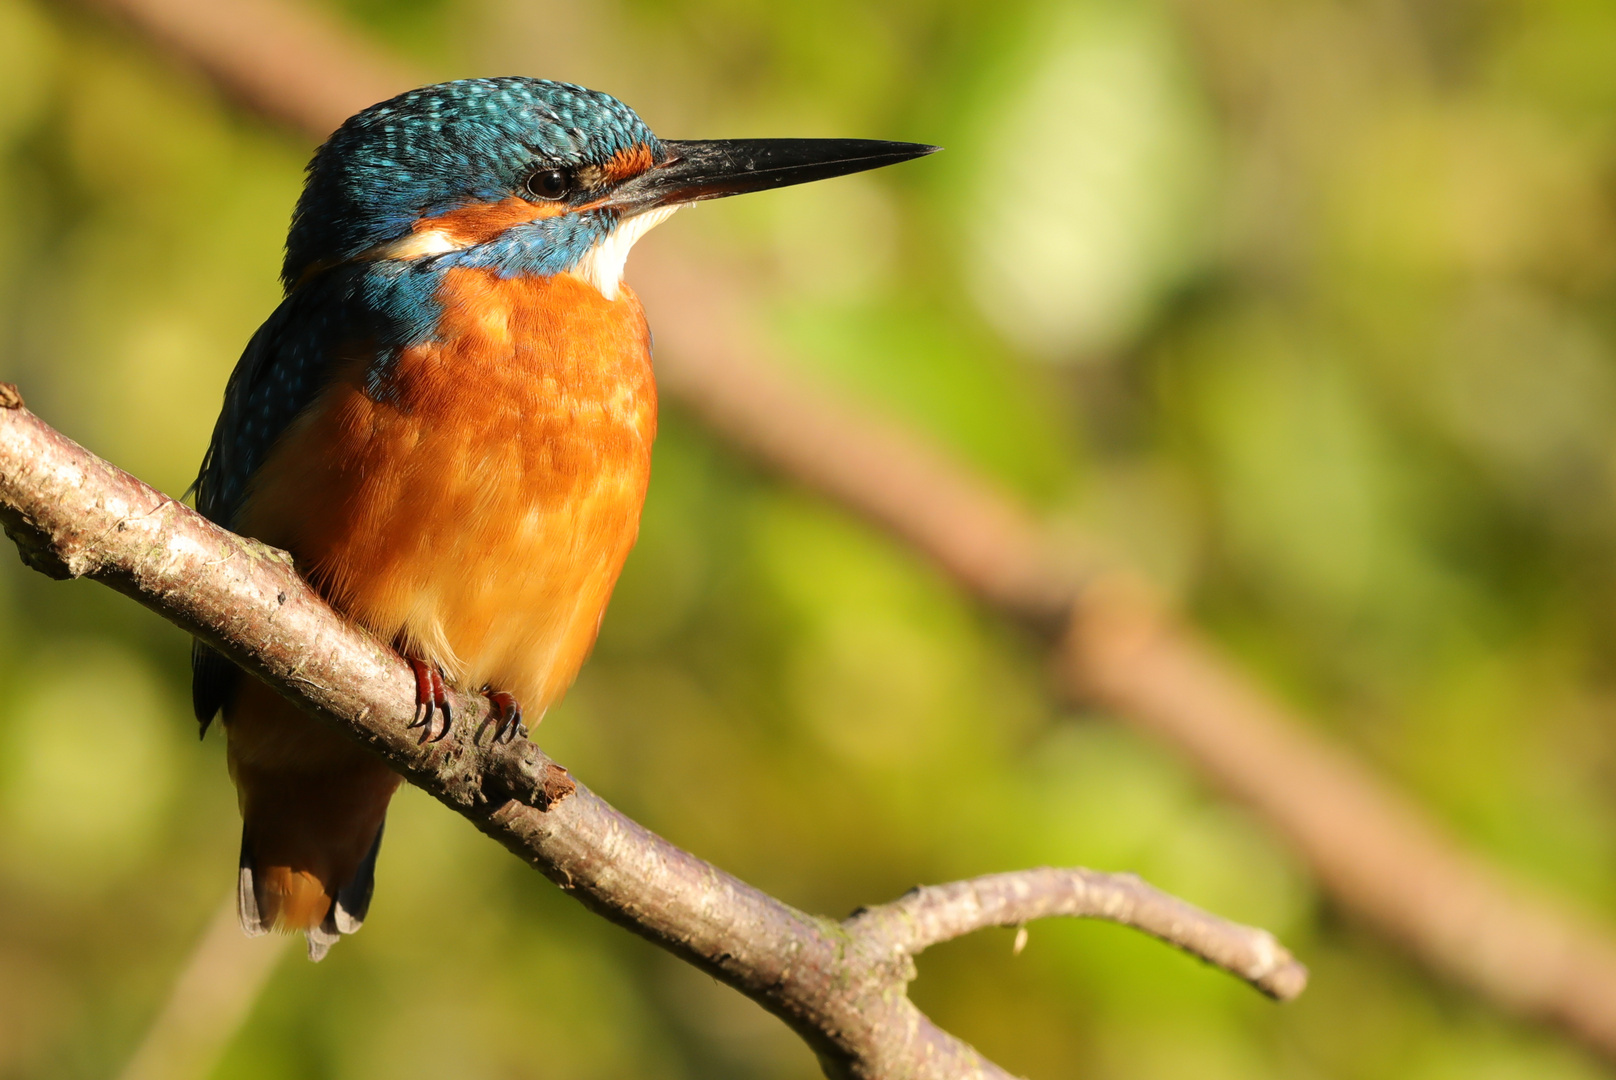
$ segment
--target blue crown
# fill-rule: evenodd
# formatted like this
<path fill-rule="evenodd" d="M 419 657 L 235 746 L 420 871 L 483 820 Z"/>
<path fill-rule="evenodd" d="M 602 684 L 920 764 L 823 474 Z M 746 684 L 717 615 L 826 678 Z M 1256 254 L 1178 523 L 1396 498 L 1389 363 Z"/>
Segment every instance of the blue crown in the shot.
<path fill-rule="evenodd" d="M 345 261 L 374 246 L 402 236 L 415 220 L 473 201 L 499 200 L 518 191 L 526 177 L 541 166 L 573 167 L 603 163 L 619 152 L 644 144 L 660 157 L 658 140 L 633 110 L 609 95 L 570 84 L 523 77 L 458 80 L 413 90 L 367 109 L 346 121 L 313 156 L 304 190 L 293 217 L 282 276 L 288 289 L 314 263 Z"/>

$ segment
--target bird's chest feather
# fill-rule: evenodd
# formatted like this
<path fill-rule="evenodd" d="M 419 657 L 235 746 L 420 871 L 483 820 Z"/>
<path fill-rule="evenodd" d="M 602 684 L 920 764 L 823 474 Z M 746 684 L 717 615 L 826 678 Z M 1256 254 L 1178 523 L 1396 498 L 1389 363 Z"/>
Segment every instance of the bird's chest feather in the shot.
<path fill-rule="evenodd" d="M 437 294 L 443 314 L 431 341 L 402 350 L 379 381 L 366 379 L 374 356 L 361 347 L 342 361 L 335 381 L 281 438 L 248 489 L 241 530 L 292 551 L 305 575 L 340 609 L 419 655 L 440 662 L 462 683 L 511 689 L 537 712 L 564 690 L 592 645 L 601 614 L 635 535 L 649 474 L 656 406 L 646 326 L 638 300 L 626 292 L 614 302 L 572 276 L 504 279 L 481 270 L 451 270 Z"/>

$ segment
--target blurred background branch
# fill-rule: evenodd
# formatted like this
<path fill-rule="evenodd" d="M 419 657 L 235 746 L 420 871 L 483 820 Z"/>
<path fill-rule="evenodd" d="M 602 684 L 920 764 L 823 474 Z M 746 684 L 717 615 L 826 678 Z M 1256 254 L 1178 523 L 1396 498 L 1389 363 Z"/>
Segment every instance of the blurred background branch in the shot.
<path fill-rule="evenodd" d="M 277 964 L 289 951 L 290 936 L 277 935 L 249 938 L 240 931 L 235 894 L 230 893 L 218 908 L 132 1058 L 117 1080 L 198 1080 L 211 1074 L 228 1044 L 233 1040 Z"/>

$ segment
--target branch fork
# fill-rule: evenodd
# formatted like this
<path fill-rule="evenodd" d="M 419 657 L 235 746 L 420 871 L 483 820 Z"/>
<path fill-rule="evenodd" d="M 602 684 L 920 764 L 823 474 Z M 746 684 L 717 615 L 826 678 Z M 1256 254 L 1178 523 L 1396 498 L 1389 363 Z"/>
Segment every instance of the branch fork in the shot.
<path fill-rule="evenodd" d="M 595 911 L 716 976 L 784 1019 L 811 1045 L 832 1077 L 1008 1077 L 968 1045 L 934 1026 L 906 997 L 916 955 L 929 946 L 990 926 L 1013 926 L 1055 915 L 1106 919 L 1142 930 L 1231 972 L 1279 1001 L 1301 992 L 1307 973 L 1268 933 L 1221 920 L 1126 875 L 1047 867 L 916 889 L 894 902 L 860 910 L 840 923 L 801 912 L 685 852 L 614 810 L 527 740 L 478 742 L 474 737 L 491 705 L 482 695 L 452 691 L 453 729 L 446 740 L 422 745 L 409 729 L 415 715 L 414 679 L 405 660 L 336 613 L 298 576 L 285 553 L 233 534 L 78 446 L 27 411 L 15 386 L 0 383 L 0 522 L 29 565 L 52 577 L 89 577 L 122 592 L 214 647 L 296 704 L 378 753 L 399 773 L 468 819 Z"/>

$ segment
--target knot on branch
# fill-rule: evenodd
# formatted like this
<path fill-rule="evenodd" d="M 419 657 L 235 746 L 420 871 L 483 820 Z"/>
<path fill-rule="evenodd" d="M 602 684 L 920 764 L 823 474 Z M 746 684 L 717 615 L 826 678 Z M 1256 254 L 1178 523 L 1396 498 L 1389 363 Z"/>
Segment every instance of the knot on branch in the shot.
<path fill-rule="evenodd" d="M 543 783 L 540 788 L 545 800 L 540 804 L 536 804 L 540 810 L 548 810 L 550 806 L 573 794 L 576 790 L 576 785 L 565 768 L 553 762 L 548 762 Z"/>
<path fill-rule="evenodd" d="M 489 804 L 494 805 L 513 800 L 544 812 L 576 792 L 576 785 L 565 768 L 550 760 L 532 743 L 523 741 L 512 747 L 490 747 L 489 759 L 482 771 L 485 779 L 483 794 Z"/>
<path fill-rule="evenodd" d="M 0 510 L 0 527 L 16 546 L 21 560 L 27 567 L 55 580 L 68 580 L 82 576 L 87 570 L 62 557 L 48 535 L 33 522 L 9 510 Z M 0 403 L 0 408 L 8 407 Z"/>

